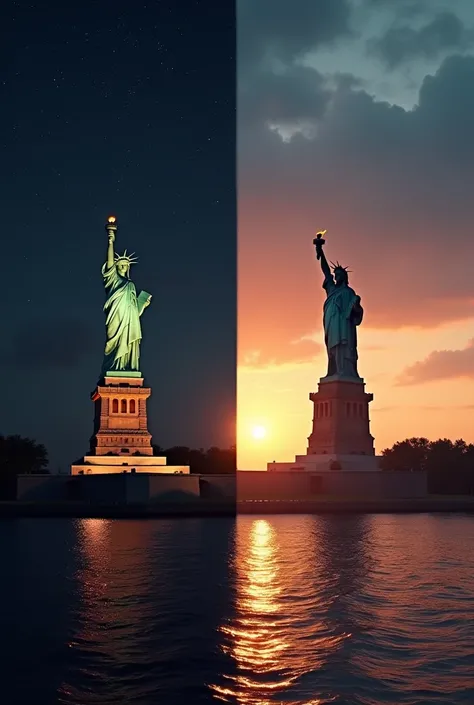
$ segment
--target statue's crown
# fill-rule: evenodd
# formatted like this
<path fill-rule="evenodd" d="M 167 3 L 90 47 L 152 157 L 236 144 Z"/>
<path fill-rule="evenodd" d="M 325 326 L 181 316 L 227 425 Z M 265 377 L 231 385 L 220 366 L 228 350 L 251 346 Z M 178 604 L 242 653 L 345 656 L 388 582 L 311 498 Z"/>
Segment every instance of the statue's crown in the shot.
<path fill-rule="evenodd" d="M 123 254 L 124 255 L 115 254 L 115 261 L 116 263 L 120 261 L 125 261 L 127 262 L 129 266 L 133 264 L 137 263 L 138 259 L 139 258 L 135 257 L 135 253 L 131 253 L 130 255 L 127 254 L 127 250 L 125 250 Z"/>
<path fill-rule="evenodd" d="M 347 273 L 349 273 L 352 271 L 348 269 L 349 268 L 342 266 L 337 260 L 336 263 L 330 262 L 331 265 L 334 273 L 337 270 L 341 270 Z"/>

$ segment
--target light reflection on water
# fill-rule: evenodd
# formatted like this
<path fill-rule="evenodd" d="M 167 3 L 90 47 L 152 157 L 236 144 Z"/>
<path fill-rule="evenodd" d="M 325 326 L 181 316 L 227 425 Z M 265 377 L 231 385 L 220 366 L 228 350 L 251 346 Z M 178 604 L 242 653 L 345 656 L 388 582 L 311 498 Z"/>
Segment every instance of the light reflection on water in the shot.
<path fill-rule="evenodd" d="M 318 606 L 322 564 L 316 559 L 318 548 L 314 542 L 313 521 L 311 517 L 293 517 L 290 531 L 282 531 L 274 520 L 241 518 L 238 522 L 234 567 L 237 592 L 234 617 L 221 627 L 223 651 L 233 657 L 237 670 L 236 674 L 224 676 L 222 684 L 211 686 L 217 700 L 248 705 L 270 705 L 292 690 L 295 683 L 304 677 L 308 671 L 309 653 L 311 669 L 322 669 L 332 653 L 340 649 L 348 635 L 344 630 L 334 630 L 326 619 L 314 620 L 312 615 Z M 285 698 L 285 702 L 297 705 L 317 705 L 334 701 L 331 695 L 316 698 L 309 692 L 296 699 Z"/>
<path fill-rule="evenodd" d="M 117 521 L 88 519 L 76 522 L 77 546 L 80 560 L 74 577 L 78 588 L 78 599 L 72 610 L 72 635 L 69 641 L 70 656 L 64 678 L 58 692 L 59 702 L 65 705 L 114 705 L 118 702 L 150 705 L 158 699 L 174 703 L 206 703 L 211 699 L 206 684 L 214 670 L 220 671 L 226 662 L 226 657 L 219 657 L 216 642 L 218 624 L 230 604 L 231 591 L 228 584 L 228 561 L 232 551 L 235 523 L 231 518 L 212 522 L 200 520 Z"/>
<path fill-rule="evenodd" d="M 402 705 L 474 704 L 474 637 L 469 626 L 474 616 L 474 517 L 414 515 L 410 516 L 364 516 L 342 517 L 276 516 L 259 519 L 247 516 L 238 518 L 235 557 L 231 565 L 236 591 L 234 609 L 220 627 L 222 651 L 232 657 L 235 666 L 209 686 L 216 701 L 246 705 L 324 705 L 337 702 L 341 705 L 383 705 L 396 702 Z"/>
<path fill-rule="evenodd" d="M 80 703 L 86 690 L 88 703 L 102 702 L 109 694 L 104 692 L 105 680 L 102 674 L 129 673 L 123 684 L 131 696 L 135 684 L 139 690 L 148 689 L 146 674 L 153 668 L 154 659 L 147 636 L 149 627 L 154 625 L 152 610 L 152 572 L 148 572 L 144 565 L 152 536 L 146 523 L 135 522 L 132 530 L 129 522 L 117 522 L 101 519 L 90 519 L 77 522 L 78 546 L 82 560 L 75 577 L 79 588 L 79 599 L 74 608 L 74 634 L 68 645 L 76 663 L 60 689 L 60 701 Z M 142 672 L 132 676 L 130 665 Z"/>

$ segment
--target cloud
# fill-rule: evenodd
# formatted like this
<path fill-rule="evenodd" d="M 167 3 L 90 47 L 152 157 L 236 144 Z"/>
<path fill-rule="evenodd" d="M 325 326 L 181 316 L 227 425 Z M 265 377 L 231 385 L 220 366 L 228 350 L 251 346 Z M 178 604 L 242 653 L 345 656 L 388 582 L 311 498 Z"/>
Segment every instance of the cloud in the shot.
<path fill-rule="evenodd" d="M 83 359 L 91 353 L 96 354 L 98 349 L 93 331 L 82 321 L 74 319 L 51 319 L 40 321 L 32 321 L 24 324 L 13 337 L 10 346 L 4 349 L 0 355 L 2 363 L 20 370 L 45 371 L 55 369 L 73 369 L 79 366 Z"/>
<path fill-rule="evenodd" d="M 467 378 L 474 379 L 474 339 L 471 339 L 466 348 L 461 350 L 448 350 L 434 351 L 426 358 L 408 367 L 403 371 L 398 380 L 398 384 L 403 385 L 412 385 L 425 383 L 435 381 L 459 378 Z"/>
<path fill-rule="evenodd" d="M 241 351 L 239 363 L 241 367 L 250 368 L 265 368 L 277 366 L 285 364 L 289 361 L 293 364 L 299 364 L 313 361 L 324 350 L 322 345 L 310 339 L 305 339 L 289 342 L 284 334 L 280 336 L 267 337 L 261 349 L 257 350 L 247 349 Z"/>
<path fill-rule="evenodd" d="M 362 297 L 365 310 L 365 325 L 378 328 L 431 327 L 472 317 L 474 300 L 472 218 L 472 187 L 474 180 L 474 57 L 456 55 L 447 57 L 434 72 L 423 79 L 416 107 L 412 111 L 378 100 L 359 87 L 354 65 L 354 81 L 338 81 L 313 69 L 302 70 L 289 59 L 283 69 L 247 71 L 239 92 L 238 150 L 239 154 L 239 345 L 245 351 L 262 350 L 269 335 L 269 316 L 286 335 L 285 356 L 296 352 L 288 343 L 321 323 L 323 299 L 321 274 L 310 243 L 317 228 L 328 228 L 326 255 L 351 266 L 351 284 Z M 270 25 L 262 33 L 262 47 L 272 46 Z M 314 132 L 301 130 L 301 125 L 313 124 Z M 274 342 L 283 345 L 283 332 Z"/>
<path fill-rule="evenodd" d="M 363 8 L 373 12 L 376 11 L 390 11 L 394 13 L 395 17 L 400 18 L 415 18 L 435 10 L 439 10 L 439 6 L 434 5 L 434 0 L 361 0 L 361 4 Z M 453 5 L 453 0 L 445 0 L 445 4 L 449 7 Z"/>
<path fill-rule="evenodd" d="M 430 0 L 362 0 L 362 4 L 371 9 L 390 8 L 398 9 L 403 7 L 403 11 L 410 7 L 412 12 L 419 12 L 423 11 Z"/>
<path fill-rule="evenodd" d="M 427 24 L 417 30 L 409 26 L 395 27 L 389 28 L 383 36 L 369 42 L 368 50 L 382 60 L 390 70 L 401 64 L 416 57 L 434 58 L 446 50 L 462 50 L 469 46 L 473 40 L 472 32 L 466 30 L 459 18 L 453 12 L 441 12 Z"/>
<path fill-rule="evenodd" d="M 318 46 L 350 33 L 351 6 L 349 0 L 331 0 L 327 2 L 317 2 L 305 0 L 257 0 L 240 0 L 237 4 L 237 33 L 239 69 L 244 71 L 246 67 L 258 67 L 263 60 L 268 57 L 285 61 L 290 61 Z"/>
<path fill-rule="evenodd" d="M 300 66 L 292 66 L 279 74 L 271 73 L 257 73 L 254 79 L 241 93 L 241 109 L 239 115 L 239 120 L 241 125 L 258 123 L 272 125 L 278 124 L 282 126 L 315 121 L 324 114 L 332 94 L 326 86 L 323 78 L 317 74 L 312 69 Z"/>

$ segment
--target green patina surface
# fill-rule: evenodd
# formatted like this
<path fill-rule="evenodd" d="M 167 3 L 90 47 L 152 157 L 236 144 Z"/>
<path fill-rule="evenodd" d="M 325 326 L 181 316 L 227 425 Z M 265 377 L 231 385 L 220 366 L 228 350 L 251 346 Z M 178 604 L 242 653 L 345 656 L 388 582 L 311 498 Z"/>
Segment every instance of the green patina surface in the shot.
<path fill-rule="evenodd" d="M 328 358 L 327 378 L 336 379 L 348 379 L 354 381 L 360 381 L 358 369 L 357 330 L 363 319 L 363 309 L 361 305 L 361 299 L 349 285 L 347 269 L 338 263 L 333 266 L 333 272 L 327 261 L 323 250 L 324 240 L 320 238 L 314 240 L 317 258 L 320 262 L 324 278 L 323 287 L 326 292 L 326 299 L 323 312 L 323 321 L 325 340 Z"/>
<path fill-rule="evenodd" d="M 128 255 L 126 251 L 121 255 L 116 253 L 114 247 L 116 227 L 111 225 L 107 228 L 108 236 L 107 260 L 101 269 L 107 298 L 104 307 L 106 318 L 106 340 L 102 370 L 103 376 L 128 376 L 141 377 L 140 368 L 140 346 L 142 338 L 141 321 L 141 316 L 150 303 L 152 296 L 147 292 L 143 291 L 137 296 L 135 285 L 130 278 L 130 267 L 137 261 L 132 255 Z"/>

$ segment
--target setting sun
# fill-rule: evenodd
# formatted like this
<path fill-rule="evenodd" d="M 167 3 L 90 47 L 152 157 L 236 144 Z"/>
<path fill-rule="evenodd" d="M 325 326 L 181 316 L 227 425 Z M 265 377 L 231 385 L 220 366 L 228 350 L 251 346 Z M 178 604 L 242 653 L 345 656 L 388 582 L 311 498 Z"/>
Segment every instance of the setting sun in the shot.
<path fill-rule="evenodd" d="M 260 440 L 266 437 L 267 433 L 267 432 L 266 428 L 260 425 L 252 427 L 252 435 L 254 439 L 259 440 Z"/>

